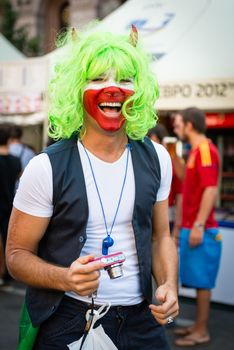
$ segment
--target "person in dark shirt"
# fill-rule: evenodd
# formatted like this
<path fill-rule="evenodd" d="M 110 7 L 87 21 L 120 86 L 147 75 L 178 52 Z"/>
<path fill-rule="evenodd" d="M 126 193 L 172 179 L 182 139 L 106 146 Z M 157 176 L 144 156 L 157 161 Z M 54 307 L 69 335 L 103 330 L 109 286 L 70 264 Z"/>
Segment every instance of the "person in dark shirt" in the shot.
<path fill-rule="evenodd" d="M 7 126 L 0 126 L 0 190 L 0 241 L 1 239 L 0 249 L 3 250 L 0 254 L 1 258 L 0 263 L 0 281 L 2 285 L 5 272 L 4 251 L 6 243 L 7 235 L 8 224 L 12 208 L 13 199 L 15 190 L 15 181 L 19 178 L 21 171 L 21 163 L 19 158 L 9 154 L 9 147 L 8 147 L 10 135 L 10 128 Z"/>

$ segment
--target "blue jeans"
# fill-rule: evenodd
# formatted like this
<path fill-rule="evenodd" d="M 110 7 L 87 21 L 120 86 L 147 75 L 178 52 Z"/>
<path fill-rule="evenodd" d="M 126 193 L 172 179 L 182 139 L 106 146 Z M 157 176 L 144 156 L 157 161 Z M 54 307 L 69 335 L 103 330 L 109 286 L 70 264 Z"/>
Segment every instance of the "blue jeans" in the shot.
<path fill-rule="evenodd" d="M 96 325 L 102 324 L 105 332 L 108 335 L 119 350 L 170 350 L 163 327 L 159 325 L 152 315 L 149 309 L 146 300 L 140 304 L 132 306 L 117 306 L 111 307 L 107 314 L 97 321 Z M 41 325 L 33 350 L 68 350 L 67 345 L 79 339 L 84 333 L 85 323 L 85 315 L 88 308 L 87 304 L 69 297 L 64 296 L 60 305 L 53 315 Z"/>

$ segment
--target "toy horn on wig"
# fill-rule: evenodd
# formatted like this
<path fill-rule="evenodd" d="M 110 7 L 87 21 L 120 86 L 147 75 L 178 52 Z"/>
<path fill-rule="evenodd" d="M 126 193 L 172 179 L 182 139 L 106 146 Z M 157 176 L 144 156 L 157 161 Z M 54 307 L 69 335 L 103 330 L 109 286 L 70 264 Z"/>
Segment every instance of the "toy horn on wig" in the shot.
<path fill-rule="evenodd" d="M 130 38 L 129 36 L 130 42 L 135 48 L 137 46 L 138 38 L 138 33 L 137 29 L 135 25 L 132 25 L 131 27 Z"/>
<path fill-rule="evenodd" d="M 72 26 L 71 36 L 73 41 L 76 41 L 78 37 L 76 29 L 73 27 Z"/>
<path fill-rule="evenodd" d="M 138 33 L 137 29 L 135 25 L 131 25 L 131 31 L 129 36 L 129 40 L 132 45 L 132 46 L 136 47 L 137 46 L 138 38 Z M 71 32 L 72 40 L 75 41 L 76 41 L 78 37 L 76 29 L 73 27 Z"/>

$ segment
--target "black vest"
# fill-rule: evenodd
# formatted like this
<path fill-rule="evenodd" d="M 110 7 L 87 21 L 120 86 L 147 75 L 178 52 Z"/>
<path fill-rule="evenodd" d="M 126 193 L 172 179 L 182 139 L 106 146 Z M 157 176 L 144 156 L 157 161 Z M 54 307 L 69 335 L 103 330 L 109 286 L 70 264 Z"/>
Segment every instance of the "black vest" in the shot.
<path fill-rule="evenodd" d="M 88 204 L 84 176 L 77 144 L 77 138 L 73 137 L 67 140 L 63 140 L 56 143 L 47 148 L 44 152 L 48 154 L 51 163 L 53 176 L 53 203 L 54 209 L 53 214 L 46 232 L 39 244 L 38 255 L 47 262 L 65 267 L 69 267 L 72 262 L 78 258 L 86 240 L 86 228 L 88 217 Z M 140 273 L 140 284 L 143 295 L 150 303 L 152 296 L 151 273 L 151 247 L 152 225 L 152 209 L 155 203 L 157 193 L 161 180 L 160 166 L 158 157 L 154 147 L 149 139 L 145 138 L 144 142 L 129 140 L 131 147 L 131 152 L 135 181 L 135 201 L 132 222 L 137 250 Z M 33 326 L 38 326 L 50 316 L 56 309 L 60 303 L 63 296 L 64 292 L 50 289 L 41 289 L 28 287 L 26 294 L 26 302 Z"/>

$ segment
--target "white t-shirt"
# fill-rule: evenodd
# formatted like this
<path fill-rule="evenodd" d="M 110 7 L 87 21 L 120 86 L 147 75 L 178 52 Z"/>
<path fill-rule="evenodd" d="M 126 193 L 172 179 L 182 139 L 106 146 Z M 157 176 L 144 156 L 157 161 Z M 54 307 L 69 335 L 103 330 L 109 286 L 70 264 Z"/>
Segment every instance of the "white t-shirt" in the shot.
<path fill-rule="evenodd" d="M 123 265 L 123 270 L 124 276 L 115 280 L 111 280 L 105 270 L 101 270 L 100 282 L 95 303 L 100 304 L 108 301 L 113 305 L 133 305 L 142 301 L 137 254 L 132 224 L 132 219 L 135 196 L 135 183 L 131 155 L 130 151 L 126 182 L 124 188 L 122 198 L 114 226 L 111 235 L 114 240 L 114 244 L 109 250 L 109 254 L 114 252 L 121 251 L 125 254 L 126 260 Z M 29 164 L 26 168 L 20 180 L 20 185 L 14 200 L 14 206 L 18 209 L 28 214 L 41 217 L 51 217 L 53 211 L 52 194 L 53 185 L 52 182 L 52 168 L 47 154 L 40 154 L 31 160 Z M 101 160 L 89 152 L 88 152 L 92 165 L 105 213 L 108 230 L 109 231 L 112 224 L 119 198 L 123 182 L 126 166 L 127 154 L 128 150 L 126 149 L 120 158 L 115 163 L 108 163 Z M 89 210 L 89 216 L 86 231 L 87 235 L 87 239 L 81 252 L 81 256 L 91 254 L 99 257 L 102 253 L 102 240 L 106 237 L 106 233 L 104 221 L 100 203 L 97 193 L 89 163 L 82 144 L 78 141 L 78 146 L 85 179 Z M 169 194 L 172 174 L 171 161 L 170 157 L 166 149 L 161 145 L 153 143 L 157 152 L 159 159 L 161 171 L 161 182 L 157 197 L 157 201 L 165 200 Z M 88 298 L 79 296 L 73 292 L 67 293 L 67 295 L 82 300 L 91 302 Z"/>

